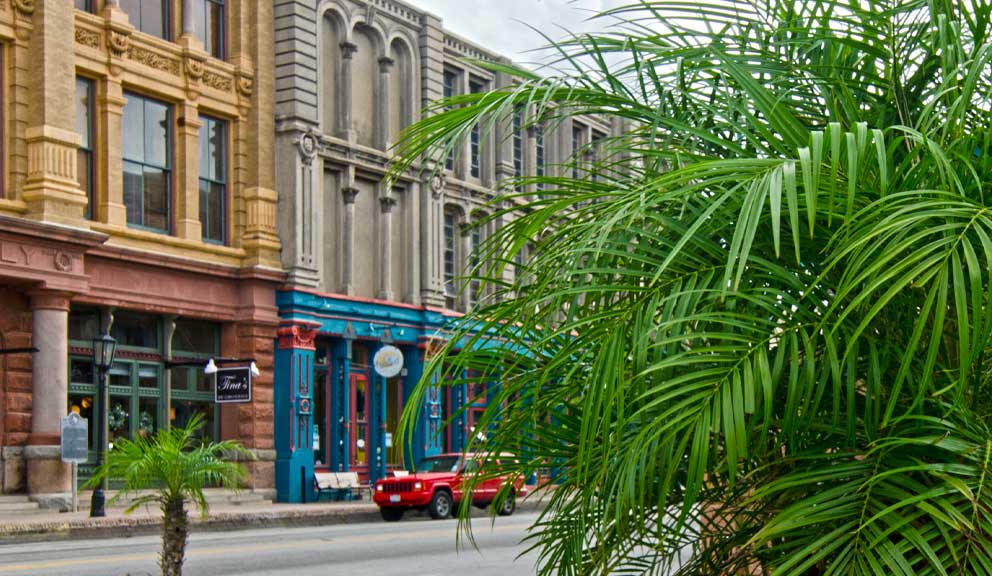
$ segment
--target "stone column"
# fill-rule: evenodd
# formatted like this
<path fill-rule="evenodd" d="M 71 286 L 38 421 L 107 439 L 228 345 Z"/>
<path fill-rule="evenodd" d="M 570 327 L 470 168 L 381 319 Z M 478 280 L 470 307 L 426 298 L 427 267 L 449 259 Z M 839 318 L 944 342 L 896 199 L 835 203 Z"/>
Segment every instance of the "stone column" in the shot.
<path fill-rule="evenodd" d="M 176 316 L 172 315 L 163 316 L 163 359 L 167 362 L 172 360 L 173 348 L 173 338 L 176 326 Z M 171 428 L 171 400 L 172 378 L 172 369 L 166 368 L 163 375 L 163 401 L 165 418 L 160 428 L 167 429 Z"/>
<path fill-rule="evenodd" d="M 377 123 L 376 138 L 376 144 L 379 149 L 387 150 L 391 144 L 389 140 L 391 132 L 390 120 L 390 78 L 394 60 L 389 57 L 385 56 L 378 59 L 380 68 L 379 87 L 379 91 L 380 97 L 376 107 L 377 115 L 380 117 Z"/>
<path fill-rule="evenodd" d="M 355 140 L 355 132 L 352 125 L 352 59 L 358 48 L 356 44 L 349 42 L 342 42 L 340 46 L 342 59 L 340 74 L 340 84 L 338 88 L 339 116 L 340 137 L 352 142 Z"/>
<path fill-rule="evenodd" d="M 384 300 L 393 300 L 391 267 L 392 263 L 392 209 L 397 200 L 388 194 L 383 196 L 379 199 L 381 211 L 380 249 L 379 253 L 380 261 L 380 287 L 378 297 Z"/>
<path fill-rule="evenodd" d="M 356 187 L 347 186 L 341 189 L 345 208 L 343 230 L 342 263 L 342 285 L 341 289 L 342 293 L 349 295 L 354 293 L 353 279 L 354 235 L 355 213 L 355 200 L 359 191 Z"/>
<path fill-rule="evenodd" d="M 32 345 L 39 350 L 33 357 L 32 378 L 32 410 L 31 433 L 26 451 L 28 493 L 45 507 L 60 507 L 68 500 L 71 489 L 71 468 L 61 462 L 60 443 L 60 418 L 67 413 L 68 379 L 68 313 L 71 296 L 66 293 L 47 290 L 38 290 L 30 293 L 32 312 Z"/>
<path fill-rule="evenodd" d="M 195 102 L 187 102 L 179 106 L 181 113 L 176 141 L 178 145 L 176 181 L 179 185 L 174 195 L 175 221 L 175 233 L 177 237 L 199 242 L 202 237 L 202 227 L 199 217 L 200 202 L 199 191 L 199 140 L 202 123 L 199 119 L 198 109 Z"/>
<path fill-rule="evenodd" d="M 195 30 L 193 8 L 193 0 L 182 0 L 182 9 L 183 13 L 182 26 L 182 35 L 195 36 Z"/>
<path fill-rule="evenodd" d="M 33 64 L 27 80 L 27 93 L 31 95 L 27 100 L 25 139 L 27 147 L 27 177 L 21 195 L 28 208 L 27 216 L 32 219 L 86 228 L 85 209 L 88 199 L 85 191 L 79 188 L 77 178 L 77 149 L 81 141 L 74 124 L 75 64 L 73 50 L 66 50 L 66 38 L 72 38 L 75 24 L 73 4 L 67 0 L 51 0 L 46 2 L 12 3 L 23 15 L 30 17 L 33 28 L 27 41 Z"/>

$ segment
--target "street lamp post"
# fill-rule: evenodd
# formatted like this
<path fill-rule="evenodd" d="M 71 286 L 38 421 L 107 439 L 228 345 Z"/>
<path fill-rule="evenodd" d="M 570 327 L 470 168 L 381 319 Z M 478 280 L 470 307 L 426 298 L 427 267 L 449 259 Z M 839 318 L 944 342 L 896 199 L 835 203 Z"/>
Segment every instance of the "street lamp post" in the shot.
<path fill-rule="evenodd" d="M 98 412 L 97 440 L 97 466 L 103 465 L 106 461 L 107 443 L 107 416 L 108 412 L 107 373 L 113 363 L 117 342 L 108 333 L 93 339 L 93 356 L 94 366 L 98 374 L 98 393 L 100 401 L 100 408 Z M 104 475 L 101 484 L 95 488 L 91 498 L 90 517 L 105 517 L 105 491 L 107 487 L 108 477 Z"/>

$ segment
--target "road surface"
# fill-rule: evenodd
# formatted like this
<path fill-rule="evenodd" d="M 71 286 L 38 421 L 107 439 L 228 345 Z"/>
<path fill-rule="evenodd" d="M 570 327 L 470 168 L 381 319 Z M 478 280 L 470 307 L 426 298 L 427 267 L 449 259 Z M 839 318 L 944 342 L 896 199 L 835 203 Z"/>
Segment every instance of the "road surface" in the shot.
<path fill-rule="evenodd" d="M 520 513 L 510 517 L 500 517 L 492 528 L 488 518 L 473 518 L 473 525 L 479 550 L 464 542 L 460 550 L 455 545 L 455 520 L 435 521 L 414 517 L 395 523 L 371 523 L 298 528 L 281 528 L 224 532 L 193 533 L 188 544 L 184 576 L 324 576 L 335 574 L 390 576 L 493 576 L 535 574 L 536 555 L 532 553 L 520 559 L 515 558 L 526 549 L 520 542 L 537 515 Z M 157 576 L 160 539 L 154 536 L 108 539 L 56 541 L 25 544 L 0 545 L 0 575 L 91 576 Z"/>

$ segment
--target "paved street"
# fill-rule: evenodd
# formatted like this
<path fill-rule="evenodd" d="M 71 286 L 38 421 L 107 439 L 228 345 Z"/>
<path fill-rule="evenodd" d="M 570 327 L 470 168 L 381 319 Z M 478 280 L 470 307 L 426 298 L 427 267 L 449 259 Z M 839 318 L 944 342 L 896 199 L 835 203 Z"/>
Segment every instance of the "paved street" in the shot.
<path fill-rule="evenodd" d="M 294 576 L 345 574 L 436 576 L 460 573 L 475 576 L 534 574 L 535 555 L 515 560 L 524 547 L 519 543 L 536 514 L 528 513 L 499 519 L 491 530 L 488 518 L 473 519 L 479 550 L 468 544 L 459 551 L 455 544 L 455 520 L 435 521 L 414 517 L 395 523 L 372 523 L 300 528 L 289 528 L 193 534 L 187 550 L 185 576 L 257 575 Z M 160 544 L 158 537 L 142 537 L 46 542 L 0 546 L 0 575 L 93 576 L 154 576 L 158 574 L 157 561 Z"/>

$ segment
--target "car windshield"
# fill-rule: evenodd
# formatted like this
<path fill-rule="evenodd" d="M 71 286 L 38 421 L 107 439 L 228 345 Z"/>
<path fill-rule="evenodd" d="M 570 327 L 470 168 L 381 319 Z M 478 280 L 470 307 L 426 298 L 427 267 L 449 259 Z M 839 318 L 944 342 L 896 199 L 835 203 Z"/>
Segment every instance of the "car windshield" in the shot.
<path fill-rule="evenodd" d="M 440 456 L 436 457 L 427 458 L 421 462 L 417 467 L 417 471 L 422 473 L 443 472 L 456 472 L 460 464 L 460 457 L 456 456 Z"/>

